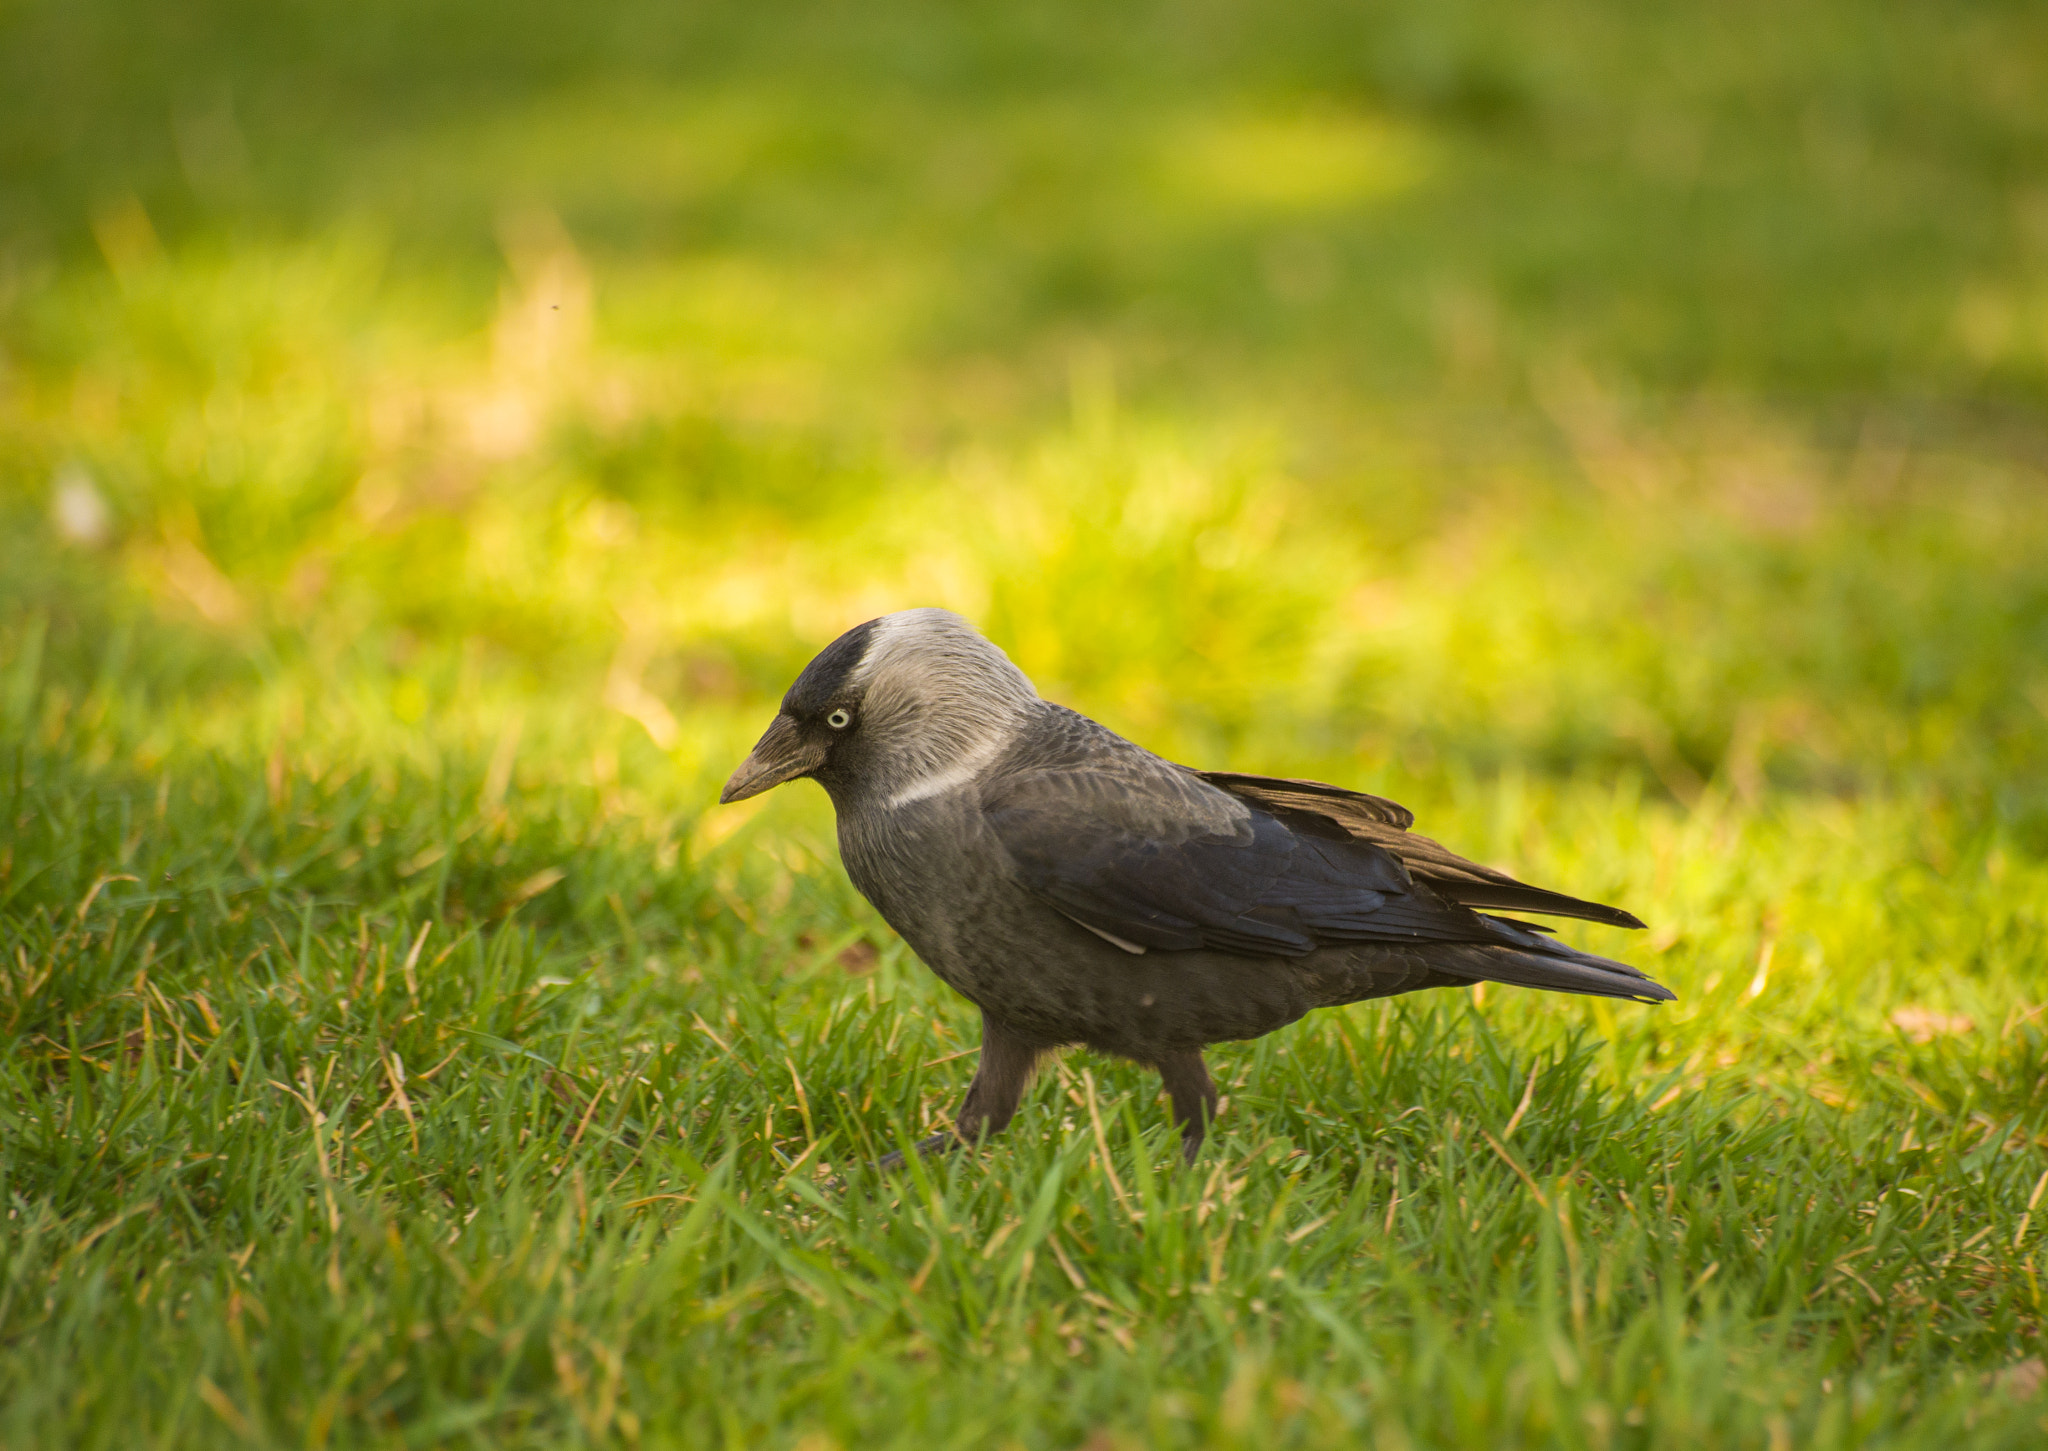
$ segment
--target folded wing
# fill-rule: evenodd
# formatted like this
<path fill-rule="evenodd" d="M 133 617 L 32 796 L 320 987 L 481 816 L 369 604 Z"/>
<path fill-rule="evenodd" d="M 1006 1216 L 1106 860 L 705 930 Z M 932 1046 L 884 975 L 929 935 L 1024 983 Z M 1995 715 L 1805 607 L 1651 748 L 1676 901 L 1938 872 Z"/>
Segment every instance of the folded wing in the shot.
<path fill-rule="evenodd" d="M 1645 925 L 1626 910 L 1523 884 L 1506 874 L 1459 857 L 1430 838 L 1409 833 L 1413 813 L 1391 801 L 1319 782 L 1204 771 L 1202 779 L 1311 835 L 1344 837 L 1370 843 L 1392 853 L 1414 877 L 1427 883 L 1449 900 L 1468 907 L 1504 909 L 1588 920 L 1633 930 Z"/>
<path fill-rule="evenodd" d="M 1301 957 L 1320 949 L 1350 944 L 1435 942 L 1484 946 L 1491 952 L 1460 955 L 1460 966 L 1483 962 L 1482 976 L 1560 990 L 1657 999 L 1670 996 L 1631 967 L 1550 943 L 1528 926 L 1478 913 L 1405 863 L 1389 846 L 1343 827 L 1362 819 L 1413 844 L 1392 822 L 1407 815 L 1397 806 L 1312 783 L 1272 781 L 1274 800 L 1259 803 L 1237 784 L 1270 778 L 1227 778 L 1229 787 L 1152 757 L 1133 753 L 1088 763 L 1022 773 L 993 786 L 983 799 L 985 818 L 1011 857 L 1024 887 L 1066 916 L 1128 950 L 1215 951 L 1251 956 Z M 1462 862 L 1484 888 L 1521 887 L 1498 873 Z M 1612 910 L 1522 887 L 1535 897 L 1611 914 Z M 1336 803 L 1328 809 L 1296 805 L 1295 800 Z M 1461 860 L 1426 842 L 1451 863 Z"/>

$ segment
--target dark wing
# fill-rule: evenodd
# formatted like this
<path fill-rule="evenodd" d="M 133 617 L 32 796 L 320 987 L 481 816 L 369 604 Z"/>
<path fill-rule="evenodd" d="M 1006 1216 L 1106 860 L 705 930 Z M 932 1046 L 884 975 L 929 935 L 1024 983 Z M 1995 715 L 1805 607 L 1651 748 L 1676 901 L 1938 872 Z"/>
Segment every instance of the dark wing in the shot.
<path fill-rule="evenodd" d="M 1024 887 L 1076 921 L 1121 942 L 1165 950 L 1207 949 L 1251 955 L 1299 957 L 1334 941 L 1411 940 L 1419 933 L 1400 927 L 1412 883 L 1391 855 L 1363 843 L 1326 842 L 1299 836 L 1271 814 L 1251 809 L 1166 763 L 1126 757 L 1078 769 L 1071 767 L 1012 776 L 983 800 L 987 820 L 1016 864 Z"/>
<path fill-rule="evenodd" d="M 1476 914 L 1414 879 L 1392 852 L 1372 842 L 1338 832 L 1307 833 L 1206 783 L 1197 774 L 1140 753 L 1129 751 L 1078 765 L 1021 773 L 993 785 L 983 799 L 985 817 L 1017 866 L 1022 885 L 1068 917 L 1114 940 L 1143 948 L 1296 957 L 1339 944 L 1433 941 L 1545 945 L 1525 927 Z"/>
<path fill-rule="evenodd" d="M 1203 771 L 1202 779 L 1283 821 L 1299 833 L 1320 837 L 1338 837 L 1369 843 L 1391 854 L 1415 877 L 1450 901 L 1467 907 L 1501 909 L 1583 919 L 1636 930 L 1646 925 L 1628 911 L 1520 883 L 1506 874 L 1459 857 L 1434 840 L 1407 832 L 1413 814 L 1391 801 L 1318 782 Z"/>
<path fill-rule="evenodd" d="M 1652 1001 L 1673 997 L 1630 965 L 1583 953 L 1548 940 L 1526 925 L 1471 910 L 1408 867 L 1391 847 L 1340 826 L 1330 815 L 1275 801 L 1272 809 L 1253 804 L 1242 785 L 1228 792 L 1193 772 L 1128 748 L 1001 777 L 983 790 L 984 818 L 1009 854 L 1024 888 L 1072 920 L 1130 951 L 1215 951 L 1254 957 L 1295 957 L 1348 944 L 1433 944 L 1444 981 L 1494 980 L 1553 990 Z M 1489 887 L 1517 884 L 1423 844 Z M 1290 782 L 1274 782 L 1274 790 L 1325 799 Z M 1374 823 L 1412 845 L 1418 842 L 1381 820 Z M 1357 808 L 1360 814 L 1387 809 L 1381 802 Z"/>
<path fill-rule="evenodd" d="M 1337 823 L 1382 826 L 1404 831 L 1413 824 L 1413 812 L 1391 800 L 1315 781 L 1224 772 L 1197 772 L 1203 780 L 1267 808 L 1297 809 L 1321 816 Z"/>

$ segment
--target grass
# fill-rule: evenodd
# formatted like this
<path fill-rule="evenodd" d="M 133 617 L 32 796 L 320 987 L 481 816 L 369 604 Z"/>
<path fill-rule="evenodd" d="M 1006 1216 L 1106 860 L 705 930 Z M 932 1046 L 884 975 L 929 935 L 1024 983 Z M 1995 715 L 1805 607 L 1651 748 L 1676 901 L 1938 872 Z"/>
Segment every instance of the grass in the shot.
<path fill-rule="evenodd" d="M 0 1442 L 37 1445 L 1528 1446 L 2032 1446 L 2042 1439 L 2042 1237 L 2048 1213 L 2048 647 L 2042 22 L 2027 6 L 1603 7 L 1592 5 L 1081 7 L 477 7 L 12 6 L 0 21 Z M 1212 1055 L 1228 1104 L 1200 1166 L 1185 1174 L 1148 1074 L 1079 1053 L 1060 1060 L 999 1145 L 882 1181 L 857 1166 L 945 1122 L 971 1072 L 974 1023 L 844 882 L 819 792 L 709 805 L 796 668 L 844 625 L 914 602 L 973 614 L 1053 696 L 1192 763 L 1325 777 L 1394 795 L 1454 847 L 1642 914 L 1648 934 L 1570 928 L 1680 993 L 1661 1011 L 1493 990 L 1356 1007 Z"/>

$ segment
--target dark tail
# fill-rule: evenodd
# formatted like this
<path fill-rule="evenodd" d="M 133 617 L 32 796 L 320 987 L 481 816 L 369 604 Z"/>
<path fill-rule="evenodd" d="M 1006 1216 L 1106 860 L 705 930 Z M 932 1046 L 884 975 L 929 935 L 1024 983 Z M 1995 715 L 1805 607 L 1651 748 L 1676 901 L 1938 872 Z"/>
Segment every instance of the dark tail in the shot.
<path fill-rule="evenodd" d="M 1474 978 L 1545 990 L 1626 999 L 1649 1003 L 1675 1001 L 1677 995 L 1627 963 L 1584 953 L 1538 935 L 1523 925 L 1503 919 L 1481 916 L 1502 940 L 1500 945 L 1473 945 L 1458 954 L 1456 962 L 1444 965 Z"/>

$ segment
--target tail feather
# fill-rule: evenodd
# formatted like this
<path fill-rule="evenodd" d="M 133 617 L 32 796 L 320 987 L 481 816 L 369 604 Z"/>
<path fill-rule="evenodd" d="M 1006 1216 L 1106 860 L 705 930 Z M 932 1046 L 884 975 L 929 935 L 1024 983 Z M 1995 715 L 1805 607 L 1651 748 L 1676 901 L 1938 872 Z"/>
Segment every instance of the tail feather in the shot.
<path fill-rule="evenodd" d="M 1503 927 L 1502 937 L 1525 939 L 1512 946 L 1473 946 L 1457 954 L 1456 960 L 1444 966 L 1476 980 L 1496 981 L 1512 985 L 1567 993 L 1627 999 L 1647 1003 L 1675 1001 L 1677 995 L 1629 964 L 1583 952 L 1521 932 L 1496 919 L 1484 919 Z"/>

